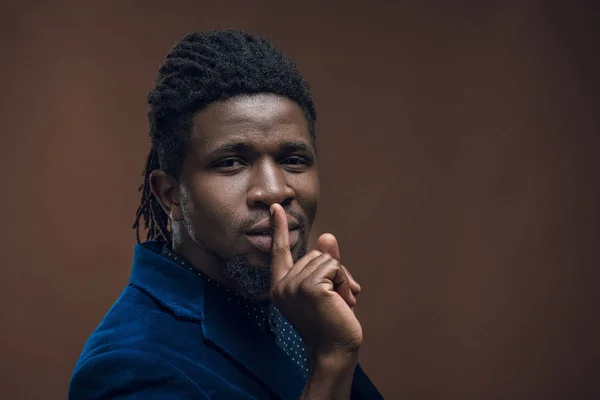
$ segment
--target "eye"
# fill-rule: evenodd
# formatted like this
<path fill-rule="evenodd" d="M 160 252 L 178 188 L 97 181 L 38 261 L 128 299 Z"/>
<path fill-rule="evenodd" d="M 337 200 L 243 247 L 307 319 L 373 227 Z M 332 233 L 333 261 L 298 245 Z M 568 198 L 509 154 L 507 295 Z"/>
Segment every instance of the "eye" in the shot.
<path fill-rule="evenodd" d="M 311 162 L 307 158 L 299 156 L 289 156 L 291 157 L 286 157 L 281 163 L 285 165 L 292 166 L 292 167 L 305 166 L 310 165 Z"/>
<path fill-rule="evenodd" d="M 237 158 L 229 158 L 222 160 L 218 161 L 211 166 L 216 169 L 227 170 L 232 170 L 238 168 L 238 167 L 243 165 L 241 160 Z"/>

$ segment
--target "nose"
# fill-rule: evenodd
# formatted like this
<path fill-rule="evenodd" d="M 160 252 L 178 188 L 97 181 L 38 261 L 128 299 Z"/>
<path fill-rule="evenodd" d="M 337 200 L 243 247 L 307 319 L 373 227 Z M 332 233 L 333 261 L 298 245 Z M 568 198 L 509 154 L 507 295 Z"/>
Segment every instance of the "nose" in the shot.
<path fill-rule="evenodd" d="M 277 163 L 271 160 L 266 160 L 254 165 L 251 172 L 251 182 L 247 197 L 248 206 L 252 208 L 268 208 L 274 203 L 278 203 L 284 206 L 292 201 L 295 197 L 295 193 L 292 187 L 289 186 L 285 174 L 277 164 Z"/>

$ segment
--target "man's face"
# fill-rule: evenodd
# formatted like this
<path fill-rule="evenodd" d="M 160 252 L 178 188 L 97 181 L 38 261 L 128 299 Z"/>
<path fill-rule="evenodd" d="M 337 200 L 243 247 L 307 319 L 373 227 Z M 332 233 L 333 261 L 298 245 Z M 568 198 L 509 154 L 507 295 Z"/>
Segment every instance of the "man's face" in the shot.
<path fill-rule="evenodd" d="M 306 119 L 300 106 L 288 98 L 271 94 L 238 96 L 211 104 L 195 116 L 194 127 L 179 186 L 182 221 L 187 238 L 186 254 L 207 253 L 223 262 L 223 274 L 244 292 L 254 297 L 266 289 L 270 262 L 269 207 L 274 203 L 280 203 L 287 212 L 292 250 L 295 261 L 306 253 L 308 237 L 316 213 L 319 194 L 318 167 Z M 194 258 L 201 260 L 207 257 L 197 254 Z M 257 231 L 264 231 L 266 222 L 266 234 L 262 235 Z"/>

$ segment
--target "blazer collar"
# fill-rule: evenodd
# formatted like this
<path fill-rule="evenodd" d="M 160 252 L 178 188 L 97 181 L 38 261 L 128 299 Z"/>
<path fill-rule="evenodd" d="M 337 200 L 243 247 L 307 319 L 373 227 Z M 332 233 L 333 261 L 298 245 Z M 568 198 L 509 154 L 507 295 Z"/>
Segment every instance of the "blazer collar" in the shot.
<path fill-rule="evenodd" d="M 271 337 L 233 308 L 226 298 L 225 292 L 194 274 L 182 268 L 160 254 L 164 242 L 150 241 L 135 246 L 132 273 L 130 280 L 131 284 L 140 288 L 181 319 L 196 321 L 201 324 L 206 340 L 245 369 L 270 389 L 281 399 L 299 399 L 306 381 L 300 370 Z"/>
<path fill-rule="evenodd" d="M 182 268 L 160 254 L 165 243 L 160 241 L 150 241 L 136 245 L 134 252 L 134 258 L 130 283 L 150 295 L 164 307 L 169 310 L 176 316 L 182 319 L 201 322 L 203 313 L 204 291 L 204 280 L 189 271 Z"/>

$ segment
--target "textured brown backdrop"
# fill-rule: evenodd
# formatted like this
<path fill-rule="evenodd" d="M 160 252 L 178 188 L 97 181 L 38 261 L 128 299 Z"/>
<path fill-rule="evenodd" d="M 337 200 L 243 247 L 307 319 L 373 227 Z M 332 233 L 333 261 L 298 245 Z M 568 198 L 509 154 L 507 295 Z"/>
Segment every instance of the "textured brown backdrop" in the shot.
<path fill-rule="evenodd" d="M 2 226 L 0 254 L 1 267 L 0 396 L 5 399 L 60 399 L 66 396 L 70 374 L 84 342 L 127 283 L 135 234 L 130 228 L 138 201 L 137 187 L 148 146 L 145 94 L 151 87 L 159 64 L 171 45 L 189 30 L 234 27 L 268 36 L 291 55 L 312 86 L 319 113 L 318 129 L 322 178 L 322 200 L 316 231 L 338 234 L 344 260 L 364 287 L 358 310 L 366 335 L 361 362 L 388 399 L 591 399 L 600 395 L 599 308 L 600 221 L 599 160 L 600 96 L 599 3 L 591 1 L 426 1 L 404 2 L 299 2 L 263 1 L 180 2 L 132 1 L 15 2 L 2 6 L 1 119 L 0 157 Z"/>

